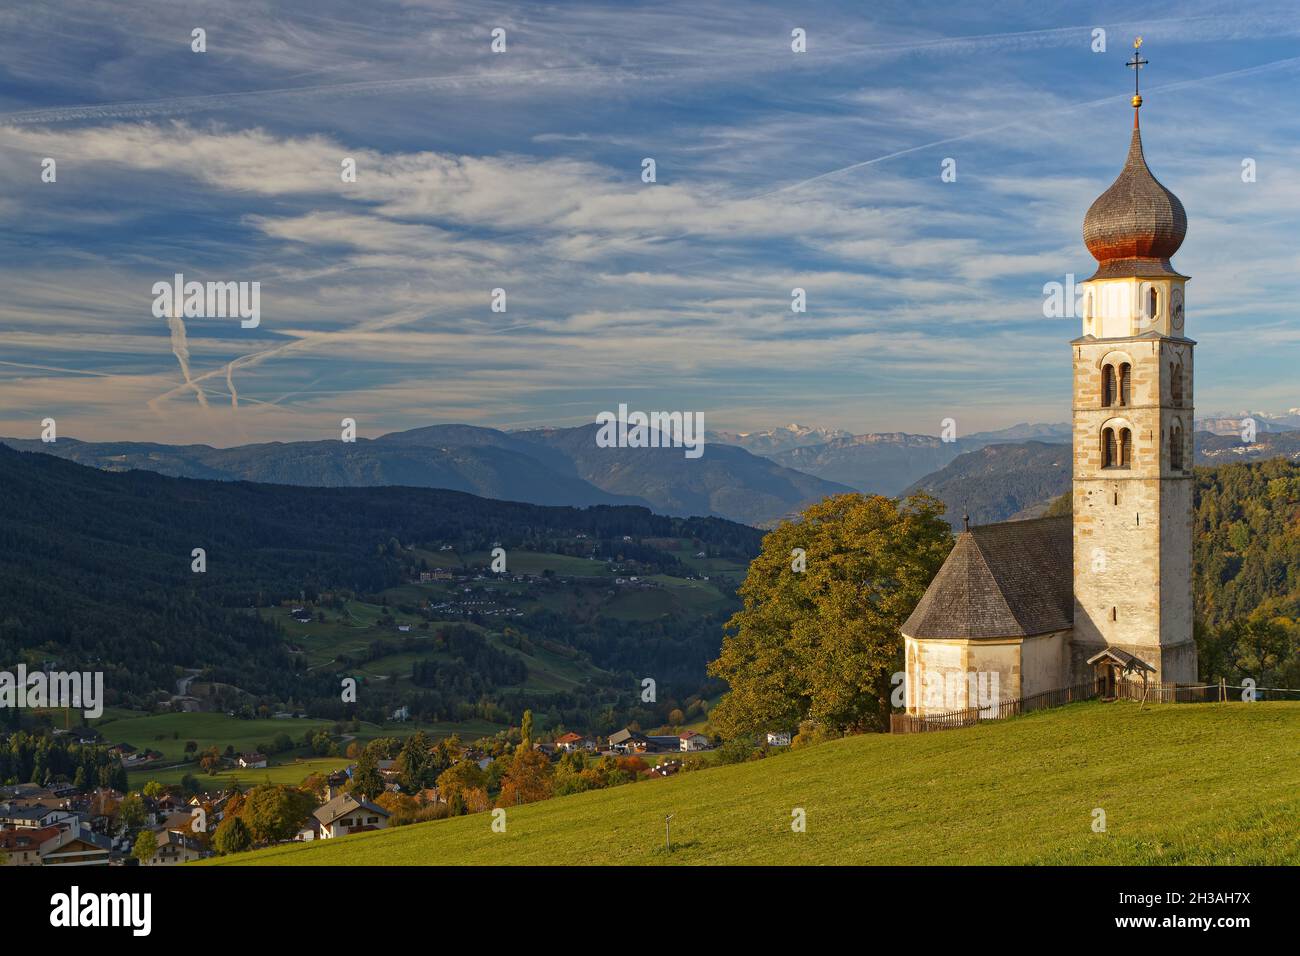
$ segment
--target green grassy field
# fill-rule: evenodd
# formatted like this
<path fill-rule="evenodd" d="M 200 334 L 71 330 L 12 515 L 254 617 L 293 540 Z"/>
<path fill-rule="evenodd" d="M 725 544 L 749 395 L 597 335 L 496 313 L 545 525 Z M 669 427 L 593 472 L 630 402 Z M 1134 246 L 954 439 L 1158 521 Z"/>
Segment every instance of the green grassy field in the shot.
<path fill-rule="evenodd" d="M 127 742 L 141 749 L 152 749 L 162 752 L 167 760 L 183 760 L 185 743 L 191 740 L 197 742 L 199 752 L 215 744 L 224 750 L 227 745 L 233 746 L 237 752 L 252 751 L 260 744 L 269 742 L 279 733 L 287 733 L 297 741 L 309 730 L 315 731 L 333 728 L 334 721 L 319 719 L 266 719 L 242 720 L 217 712 L 200 713 L 165 713 L 152 715 L 136 714 L 98 722 L 96 726 L 107 743 Z M 365 730 L 375 736 L 378 728 L 374 725 L 364 725 Z"/>
<path fill-rule="evenodd" d="M 108 744 L 127 742 L 141 749 L 152 749 L 164 753 L 163 764 L 185 759 L 184 746 L 187 741 L 194 740 L 200 752 L 214 745 L 223 751 L 230 745 L 238 752 L 251 751 L 272 741 L 278 733 L 288 733 L 297 743 L 307 731 L 332 730 L 335 721 L 320 719 L 268 719 L 242 720 L 223 713 L 173 713 L 145 715 L 130 711 L 115 711 L 117 715 L 94 722 Z M 193 761 L 166 768 L 157 765 L 129 771 L 129 782 L 136 787 L 152 779 L 164 784 L 178 783 L 185 774 L 191 773 L 218 786 L 229 784 L 234 778 L 242 782 L 262 782 L 268 775 L 277 783 L 297 783 L 315 769 L 297 770 L 306 762 L 315 763 L 302 749 L 270 756 L 273 765 L 261 770 L 225 770 L 212 777 L 204 776 Z M 459 723 L 404 723 L 385 726 L 363 722 L 354 738 L 363 744 L 379 736 L 404 737 L 420 729 L 435 739 L 456 734 L 467 741 L 494 734 L 503 728 L 487 721 L 476 720 Z M 348 762 L 335 757 L 335 767 Z M 340 750 L 347 745 L 341 741 Z"/>
<path fill-rule="evenodd" d="M 1300 703 L 1178 705 L 1147 707 L 1123 702 L 1081 704 L 969 729 L 917 735 L 865 735 L 786 753 L 769 759 L 557 799 L 509 810 L 506 833 L 493 833 L 489 814 L 480 814 L 300 846 L 286 846 L 210 861 L 219 864 L 304 865 L 426 864 L 1300 864 Z M 673 813 L 674 852 L 663 851 L 664 815 Z M 806 810 L 806 833 L 792 832 L 792 811 Z M 1106 833 L 1092 832 L 1095 808 L 1106 811 Z"/>
<path fill-rule="evenodd" d="M 139 786 L 151 780 L 166 785 L 178 784 L 186 774 L 193 774 L 206 790 L 220 790 L 236 785 L 243 789 L 265 783 L 296 786 L 313 773 L 326 773 L 343 768 L 354 762 L 344 757 L 329 758 L 291 757 L 287 755 L 279 755 L 272 760 L 284 760 L 280 763 L 274 763 L 263 769 L 225 769 L 213 775 L 205 775 L 193 763 L 151 772 L 147 769 L 128 773 L 131 786 Z"/>

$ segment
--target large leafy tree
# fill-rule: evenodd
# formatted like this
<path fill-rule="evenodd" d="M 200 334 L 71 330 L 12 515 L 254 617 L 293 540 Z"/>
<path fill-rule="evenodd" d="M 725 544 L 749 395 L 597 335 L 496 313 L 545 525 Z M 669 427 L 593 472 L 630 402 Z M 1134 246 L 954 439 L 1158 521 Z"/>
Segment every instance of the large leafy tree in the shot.
<path fill-rule="evenodd" d="M 463 800 L 467 792 L 474 790 L 486 790 L 488 775 L 474 760 L 466 758 L 459 761 L 439 775 L 436 783 L 440 796 L 450 803 L 458 796 Z"/>
<path fill-rule="evenodd" d="M 399 772 L 399 781 L 405 793 L 414 793 L 430 785 L 436 776 L 431 751 L 431 743 L 423 731 L 417 731 L 407 739 L 396 759 Z"/>
<path fill-rule="evenodd" d="M 727 680 L 731 690 L 709 715 L 714 726 L 729 737 L 794 727 L 807 718 L 837 730 L 880 728 L 889 710 L 890 675 L 902 668 L 902 640 L 898 629 L 916 605 L 952 546 L 952 532 L 942 517 L 943 503 L 925 494 L 902 500 L 852 494 L 828 498 L 806 509 L 795 522 L 784 522 L 764 538 L 761 554 L 752 562 L 740 592 L 745 606 L 728 621 L 720 657 L 709 665 L 709 674 Z"/>
<path fill-rule="evenodd" d="M 554 770 L 548 758 L 539 751 L 527 749 L 521 746 L 515 753 L 510 766 L 503 778 L 497 806 L 506 807 L 549 799 L 554 793 Z"/>
<path fill-rule="evenodd" d="M 372 800 L 385 791 L 385 782 L 378 769 L 378 761 L 373 751 L 368 747 L 362 754 L 353 770 L 352 783 L 352 792 L 358 796 L 368 800 Z"/>
<path fill-rule="evenodd" d="M 158 847 L 158 836 L 153 830 L 141 830 L 133 844 L 132 855 L 141 865 L 147 865 L 152 859 Z"/>
<path fill-rule="evenodd" d="M 242 852 L 248 849 L 252 844 L 252 838 L 246 824 L 237 816 L 227 816 L 217 827 L 213 840 L 213 844 L 218 853 L 223 855 Z"/>
<path fill-rule="evenodd" d="M 253 842 L 261 844 L 290 840 L 306 820 L 316 805 L 315 797 L 311 794 L 296 788 L 270 784 L 265 784 L 249 790 L 239 811 L 239 817 L 243 822 Z"/>

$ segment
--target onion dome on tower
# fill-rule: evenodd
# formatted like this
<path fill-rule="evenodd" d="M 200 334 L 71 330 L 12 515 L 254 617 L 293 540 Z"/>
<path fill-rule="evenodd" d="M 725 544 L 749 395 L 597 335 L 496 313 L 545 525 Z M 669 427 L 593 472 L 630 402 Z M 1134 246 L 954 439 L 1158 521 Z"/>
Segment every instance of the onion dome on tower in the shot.
<path fill-rule="evenodd" d="M 1180 200 L 1154 177 L 1147 166 L 1143 153 L 1138 116 L 1143 101 L 1135 86 L 1133 132 L 1125 166 L 1116 180 L 1090 207 L 1084 219 L 1083 233 L 1085 244 L 1100 266 L 1092 279 L 1135 277 L 1179 276 L 1169 261 L 1183 243 L 1187 227 L 1186 213 Z M 1146 63 L 1136 52 L 1129 64 L 1137 70 Z"/>

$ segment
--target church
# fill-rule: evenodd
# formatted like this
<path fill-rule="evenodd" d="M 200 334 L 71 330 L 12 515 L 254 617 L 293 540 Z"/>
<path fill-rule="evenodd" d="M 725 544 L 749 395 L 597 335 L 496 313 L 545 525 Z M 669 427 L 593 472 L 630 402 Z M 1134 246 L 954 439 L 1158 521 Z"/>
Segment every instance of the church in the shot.
<path fill-rule="evenodd" d="M 1116 181 L 1087 209 L 1082 237 L 1098 268 L 1081 286 L 1081 335 L 1072 340 L 1072 515 L 967 527 L 903 627 L 906 672 L 905 703 L 908 714 L 926 715 L 1035 695 L 1097 680 L 1110 689 L 1120 680 L 1194 684 L 1198 674 L 1192 607 L 1193 440 L 1192 341 L 1185 335 L 1184 277 L 1170 263 L 1185 237 L 1188 220 L 1180 200 L 1154 177 L 1145 161 L 1138 117 L 1143 100 L 1135 84 L 1133 128 L 1126 161 Z M 1138 52 L 1129 64 L 1137 70 L 1145 63 Z"/>

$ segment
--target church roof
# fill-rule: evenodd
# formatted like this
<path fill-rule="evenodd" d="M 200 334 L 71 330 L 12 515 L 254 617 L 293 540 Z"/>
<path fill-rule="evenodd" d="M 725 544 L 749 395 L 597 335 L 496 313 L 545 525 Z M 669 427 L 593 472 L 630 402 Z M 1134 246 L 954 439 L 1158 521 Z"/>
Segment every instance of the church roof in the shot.
<path fill-rule="evenodd" d="M 1085 244 L 1100 265 L 1092 278 L 1179 276 L 1169 261 L 1183 243 L 1187 229 L 1187 217 L 1180 200 L 1154 177 L 1145 161 L 1136 110 L 1127 161 L 1116 180 L 1090 207 L 1084 218 L 1083 232 Z"/>
<path fill-rule="evenodd" d="M 912 638 L 986 638 L 1025 637 L 1073 627 L 1073 580 L 1072 523 L 1070 515 L 976 526 L 958 535 L 954 547 L 917 606 L 901 630 Z"/>

